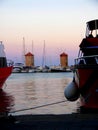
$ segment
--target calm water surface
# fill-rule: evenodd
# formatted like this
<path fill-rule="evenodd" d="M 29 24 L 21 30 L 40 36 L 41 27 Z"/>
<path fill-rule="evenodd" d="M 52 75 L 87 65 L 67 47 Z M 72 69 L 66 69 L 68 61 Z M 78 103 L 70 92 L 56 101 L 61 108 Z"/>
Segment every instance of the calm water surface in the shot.
<path fill-rule="evenodd" d="M 66 73 L 19 73 L 13 74 L 8 78 L 7 83 L 6 81 L 7 86 L 4 86 L 4 90 L 2 91 L 0 95 L 1 95 L 0 102 L 2 110 L 0 111 L 5 111 L 6 109 L 9 113 L 10 112 L 18 110 L 26 109 L 47 104 L 54 103 L 60 101 L 66 100 L 64 96 L 64 88 L 72 81 L 73 73 L 69 72 L 64 72 Z M 67 101 L 62 103 L 49 106 L 41 107 L 36 109 L 32 109 L 24 111 L 17 112 L 13 113 L 14 115 L 25 114 L 64 114 L 76 112 L 78 107 L 78 101 L 74 102 L 71 102 Z"/>

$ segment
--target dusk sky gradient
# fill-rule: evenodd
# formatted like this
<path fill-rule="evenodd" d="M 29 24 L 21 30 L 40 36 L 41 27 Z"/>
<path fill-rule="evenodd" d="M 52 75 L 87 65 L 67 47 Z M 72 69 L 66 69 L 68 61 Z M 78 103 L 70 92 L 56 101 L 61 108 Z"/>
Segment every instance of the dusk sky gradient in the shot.
<path fill-rule="evenodd" d="M 68 61 L 69 65 L 74 64 L 74 60 L 77 56 L 78 55 L 79 45 L 82 39 L 85 35 L 86 26 L 86 22 L 94 19 L 98 19 L 98 0 L 0 0 L 0 41 L 3 41 L 5 48 L 6 54 L 8 59 L 11 59 L 18 62 L 22 62 L 23 61 L 22 57 L 23 53 L 23 36 L 25 39 L 26 52 L 32 52 L 32 40 L 33 42 L 33 53 L 35 57 L 35 65 L 42 65 L 42 57 L 44 41 L 45 39 L 46 53 L 46 64 L 49 65 L 58 65 L 60 64 L 59 55 L 63 52 L 67 53 L 68 55 Z"/>

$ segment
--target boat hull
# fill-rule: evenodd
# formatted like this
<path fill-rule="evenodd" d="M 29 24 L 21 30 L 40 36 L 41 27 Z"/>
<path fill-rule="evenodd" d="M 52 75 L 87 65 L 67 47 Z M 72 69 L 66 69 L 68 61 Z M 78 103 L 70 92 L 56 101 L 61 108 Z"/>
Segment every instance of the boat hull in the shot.
<path fill-rule="evenodd" d="M 0 89 L 2 89 L 5 82 L 12 72 L 12 68 L 13 68 L 11 65 L 10 67 L 6 67 L 0 68 Z"/>
<path fill-rule="evenodd" d="M 75 81 L 80 91 L 80 102 L 82 107 L 87 108 L 93 108 L 91 109 L 96 108 L 98 109 L 98 68 L 78 68 L 75 70 L 75 74 L 74 78 L 75 76 Z"/>

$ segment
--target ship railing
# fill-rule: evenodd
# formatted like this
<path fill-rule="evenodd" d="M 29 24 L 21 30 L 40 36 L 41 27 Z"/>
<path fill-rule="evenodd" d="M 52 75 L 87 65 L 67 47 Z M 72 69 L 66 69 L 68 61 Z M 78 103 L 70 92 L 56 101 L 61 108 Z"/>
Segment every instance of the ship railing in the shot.
<path fill-rule="evenodd" d="M 76 59 L 75 60 L 75 66 L 84 66 L 91 65 L 89 66 L 94 65 L 94 66 L 97 65 L 98 67 L 98 55 L 93 55 L 91 56 L 83 56 Z"/>
<path fill-rule="evenodd" d="M 9 66 L 13 66 L 14 62 L 11 60 L 7 59 L 7 64 L 8 68 Z"/>

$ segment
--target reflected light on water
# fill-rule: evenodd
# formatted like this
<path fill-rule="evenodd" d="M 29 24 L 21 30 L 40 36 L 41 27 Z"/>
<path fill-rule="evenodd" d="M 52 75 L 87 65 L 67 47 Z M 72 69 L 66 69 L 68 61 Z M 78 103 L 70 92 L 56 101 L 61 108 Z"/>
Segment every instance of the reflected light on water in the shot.
<path fill-rule="evenodd" d="M 18 110 L 32 108 L 37 106 L 46 105 L 44 104 L 54 103 L 59 101 L 66 100 L 64 96 L 64 90 L 67 84 L 69 84 L 72 80 L 73 74 L 71 73 L 30 73 L 32 74 L 25 73 L 23 74 L 12 74 L 10 78 L 9 78 L 7 82 L 7 86 L 6 91 L 10 93 L 14 96 L 15 100 L 14 101 L 14 110 Z M 16 114 L 63 114 L 75 112 L 77 108 L 77 101 L 75 102 L 71 102 L 67 101 L 62 103 L 53 105 L 51 106 L 47 106 L 35 109 L 32 109 L 30 110 L 17 113 L 13 113 Z"/>

